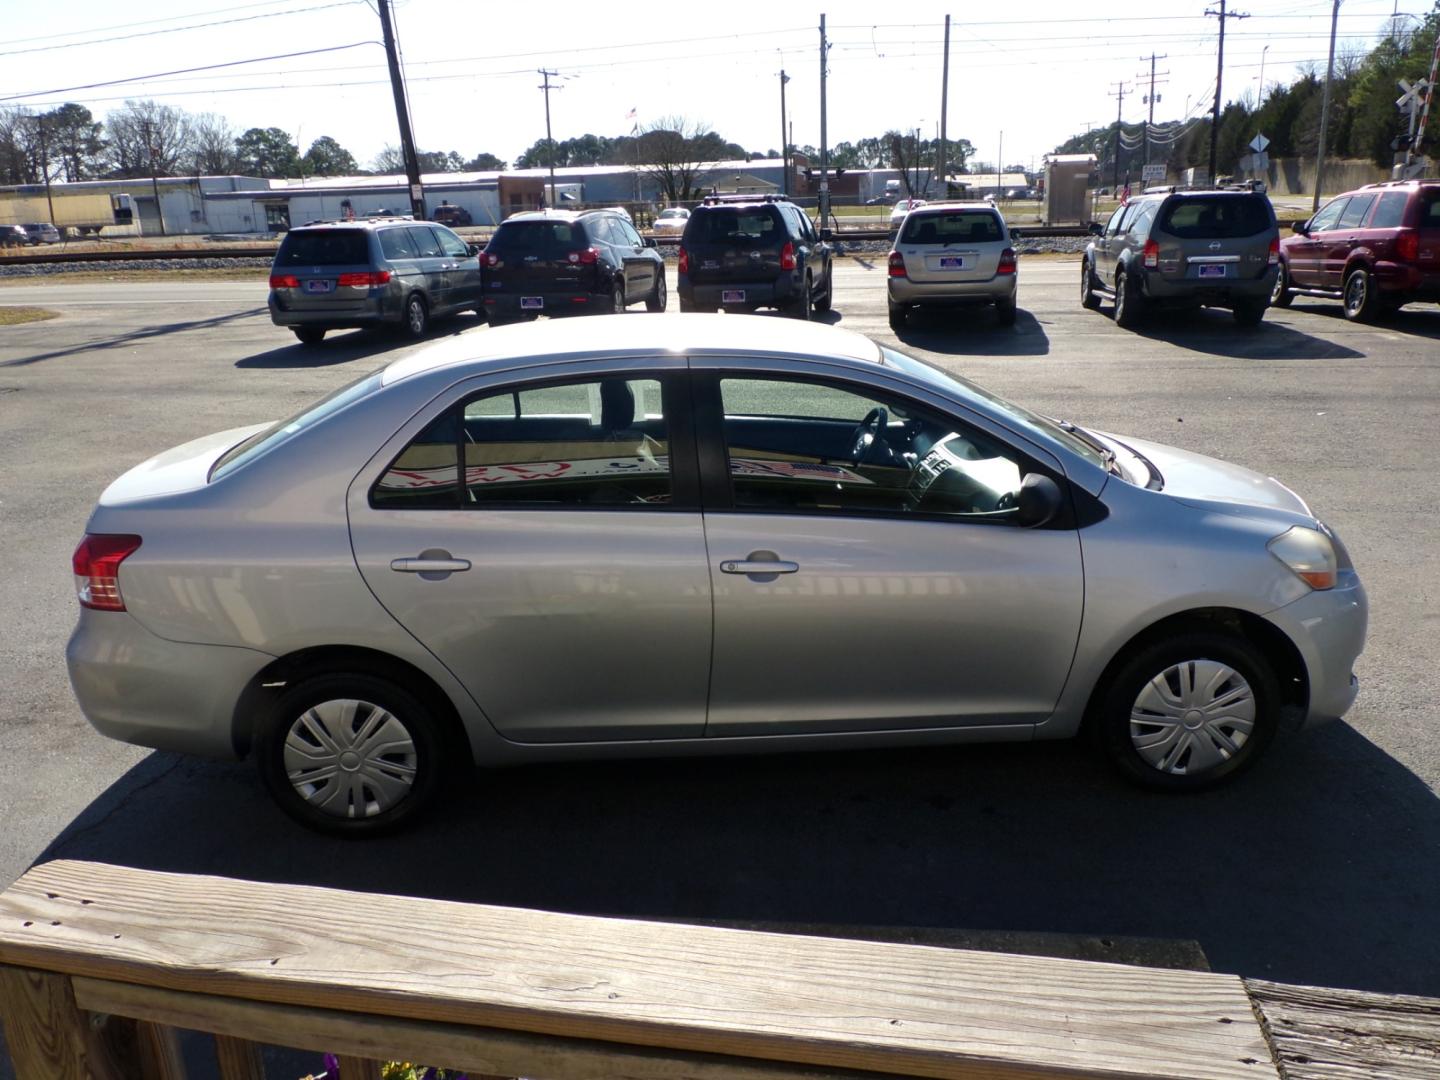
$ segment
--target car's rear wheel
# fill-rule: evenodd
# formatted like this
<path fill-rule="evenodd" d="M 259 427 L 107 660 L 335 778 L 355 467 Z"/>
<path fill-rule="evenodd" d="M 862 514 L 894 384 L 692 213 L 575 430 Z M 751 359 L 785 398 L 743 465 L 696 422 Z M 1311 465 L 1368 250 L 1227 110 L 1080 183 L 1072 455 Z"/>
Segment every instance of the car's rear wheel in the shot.
<path fill-rule="evenodd" d="M 307 345 L 317 345 L 323 341 L 327 332 L 325 328 L 297 327 L 292 329 L 300 343 Z"/>
<path fill-rule="evenodd" d="M 1003 326 L 1011 326 L 1016 322 L 1017 314 L 1017 301 L 1013 298 L 996 302 L 996 310 L 999 324 Z"/>
<path fill-rule="evenodd" d="M 890 301 L 888 305 L 888 317 L 891 330 L 897 332 L 903 330 L 906 324 L 907 312 L 906 306 Z"/>
<path fill-rule="evenodd" d="M 413 339 L 423 338 L 429 327 L 429 320 L 428 307 L 423 296 L 417 293 L 412 295 L 407 299 L 403 327 L 405 334 Z"/>
<path fill-rule="evenodd" d="M 826 283 L 824 291 L 814 302 L 814 310 L 825 314 L 831 310 L 833 301 L 833 266 L 826 276 Z"/>
<path fill-rule="evenodd" d="M 1092 310 L 1098 309 L 1100 305 L 1100 298 L 1095 289 L 1095 279 L 1088 259 L 1082 259 L 1080 289 L 1080 300 L 1082 307 Z"/>
<path fill-rule="evenodd" d="M 1217 784 L 1251 766 L 1273 739 L 1277 729 L 1280 703 L 1277 679 L 1265 658 L 1243 638 L 1197 630 L 1143 647 L 1115 674 L 1092 721 L 1098 741 L 1113 764 L 1130 780 L 1148 787 L 1173 790 L 1193 790 Z"/>
<path fill-rule="evenodd" d="M 1346 319 L 1358 322 L 1372 322 L 1378 317 L 1380 310 L 1380 295 L 1375 283 L 1373 275 L 1364 267 L 1355 267 L 1345 279 L 1343 291 L 1343 313 Z"/>
<path fill-rule="evenodd" d="M 647 310 L 651 312 L 664 312 L 667 306 L 668 298 L 663 265 L 658 272 L 654 289 L 646 301 Z"/>
<path fill-rule="evenodd" d="M 1264 302 L 1237 302 L 1232 309 L 1233 317 L 1240 325 L 1250 327 L 1257 326 L 1262 322 L 1267 305 Z"/>
<path fill-rule="evenodd" d="M 290 817 L 321 832 L 353 835 L 383 832 L 415 818 L 434 802 L 440 789 L 445 758 L 439 724 L 420 701 L 393 683 L 360 673 L 333 673 L 302 680 L 284 692 L 260 720 L 255 747 L 261 775 L 273 798 Z"/>
<path fill-rule="evenodd" d="M 1277 274 L 1270 301 L 1271 306 L 1280 307 L 1288 307 L 1293 303 L 1294 295 L 1291 289 L 1291 283 L 1286 265 L 1282 260 L 1277 266 Z"/>
<path fill-rule="evenodd" d="M 792 315 L 799 319 L 807 321 L 812 320 L 814 308 L 812 292 L 813 284 L 808 272 L 803 279 L 801 286 L 800 294 L 792 304 L 790 310 Z"/>
<path fill-rule="evenodd" d="M 626 308 L 626 291 L 623 279 L 617 278 L 612 287 L 611 298 L 611 313 L 616 314 L 624 313 Z"/>
<path fill-rule="evenodd" d="M 1128 271 L 1122 270 L 1118 276 L 1115 285 L 1114 320 L 1117 326 L 1128 329 L 1134 328 L 1138 324 L 1143 313 L 1141 300 L 1137 293 L 1137 288 L 1133 277 Z"/>

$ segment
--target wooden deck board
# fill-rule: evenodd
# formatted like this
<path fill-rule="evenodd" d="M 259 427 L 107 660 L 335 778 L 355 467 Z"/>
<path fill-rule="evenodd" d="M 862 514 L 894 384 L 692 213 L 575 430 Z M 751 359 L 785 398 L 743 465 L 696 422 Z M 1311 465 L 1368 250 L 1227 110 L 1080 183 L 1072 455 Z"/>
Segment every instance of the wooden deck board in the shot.
<path fill-rule="evenodd" d="M 845 1069 L 934 1077 L 1276 1077 L 1266 1044 L 1239 978 L 1225 975 L 629 921 L 183 875 L 64 861 L 33 868 L 0 897 L 0 963 L 185 991 L 259 1001 Z"/>

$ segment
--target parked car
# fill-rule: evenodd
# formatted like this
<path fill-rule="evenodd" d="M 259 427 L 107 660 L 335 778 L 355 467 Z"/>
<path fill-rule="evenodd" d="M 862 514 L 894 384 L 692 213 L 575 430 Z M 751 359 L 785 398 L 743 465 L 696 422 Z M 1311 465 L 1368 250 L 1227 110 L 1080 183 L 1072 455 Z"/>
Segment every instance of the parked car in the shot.
<path fill-rule="evenodd" d="M 891 231 L 898 231 L 910 210 L 926 205 L 926 200 L 917 198 L 907 198 L 899 200 L 892 208 L 889 225 Z"/>
<path fill-rule="evenodd" d="M 618 313 L 642 299 L 650 312 L 665 311 L 667 300 L 664 264 L 652 239 L 643 239 L 628 219 L 610 209 L 585 212 L 545 210 L 515 214 L 503 221 L 481 255 L 483 303 L 492 324 L 547 315 Z"/>
<path fill-rule="evenodd" d="M 703 312 L 719 310 L 753 311 L 761 307 L 774 308 L 807 320 L 816 312 L 830 311 L 833 296 L 832 255 L 826 233 L 818 232 L 798 205 L 781 196 L 710 197 L 693 211 L 682 236 L 678 256 L 678 287 L 681 311 Z"/>
<path fill-rule="evenodd" d="M 1440 181 L 1409 181 L 1374 184 L 1336 197 L 1280 243 L 1279 266 L 1270 302 L 1277 306 L 1290 306 L 1296 294 L 1340 299 L 1346 319 L 1368 322 L 1397 311 L 1405 304 L 1418 301 L 1440 301 Z"/>
<path fill-rule="evenodd" d="M 1012 325 L 1016 319 L 1017 259 L 1005 221 L 991 203 L 932 203 L 909 212 L 888 259 L 887 296 L 890 328 L 898 331 L 904 328 L 908 310 L 918 307 L 952 307 L 977 304 L 994 305 L 1001 325 Z"/>
<path fill-rule="evenodd" d="M 273 324 L 290 328 L 303 345 L 320 344 L 329 330 L 387 325 L 399 327 L 412 338 L 424 337 L 432 319 L 464 311 L 481 311 L 478 255 L 462 239 L 443 225 L 392 218 L 310 224 L 291 229 L 282 241 L 272 266 L 268 304 Z"/>
<path fill-rule="evenodd" d="M 463 207 L 445 201 L 439 206 L 432 209 L 432 220 L 451 228 L 471 226 L 472 222 L 472 217 L 468 210 Z"/>
<path fill-rule="evenodd" d="M 1098 308 L 1102 298 L 1113 298 L 1115 324 L 1133 328 L 1150 308 L 1222 307 L 1230 309 L 1238 322 L 1249 327 L 1261 323 L 1273 289 L 1279 255 L 1278 229 L 1271 204 L 1264 195 L 1241 191 L 1180 191 L 1165 189 L 1139 195 L 1117 209 L 1104 226 L 1092 225 L 1094 238 L 1083 253 L 1081 272 L 1081 304 L 1088 308 Z"/>
<path fill-rule="evenodd" d="M 1044 418 L 949 373 L 846 331 L 789 321 L 700 317 L 558 321 L 455 337 L 352 383 L 286 421 L 203 436 L 130 470 L 105 490 L 72 559 L 81 612 L 66 654 L 82 712 L 105 736 L 176 752 L 253 758 L 273 796 L 298 821 L 331 832 L 360 833 L 402 824 L 445 791 L 468 791 L 458 767 L 577 758 L 1067 738 L 1086 726 L 1122 774 L 1149 787 L 1188 791 L 1230 779 L 1259 759 L 1279 731 L 1343 715 L 1358 694 L 1351 668 L 1365 641 L 1367 597 L 1342 543 L 1289 488 L 1259 473 L 1176 449 Z"/>
<path fill-rule="evenodd" d="M 36 246 L 43 244 L 61 243 L 62 237 L 56 226 L 48 222 L 36 222 L 32 223 L 25 223 L 20 227 L 25 231 L 29 244 Z"/>
<path fill-rule="evenodd" d="M 654 220 L 651 232 L 659 234 L 682 234 L 690 216 L 690 210 L 680 207 L 669 207 L 661 211 Z"/>
<path fill-rule="evenodd" d="M 880 206 L 889 205 L 893 200 L 893 195 L 887 193 L 883 193 L 871 197 L 865 200 L 864 205 L 869 206 Z"/>
<path fill-rule="evenodd" d="M 0 224 L 0 248 L 20 247 L 28 245 L 30 241 L 28 235 L 22 226 L 17 224 Z"/>

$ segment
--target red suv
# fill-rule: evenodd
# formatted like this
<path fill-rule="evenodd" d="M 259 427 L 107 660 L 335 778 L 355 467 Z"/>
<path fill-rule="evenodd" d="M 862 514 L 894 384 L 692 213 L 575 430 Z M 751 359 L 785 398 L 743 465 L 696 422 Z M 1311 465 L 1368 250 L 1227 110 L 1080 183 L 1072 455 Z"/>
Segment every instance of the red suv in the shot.
<path fill-rule="evenodd" d="M 1288 306 L 1296 294 L 1340 299 L 1346 319 L 1368 322 L 1394 312 L 1410 301 L 1440 301 L 1440 181 L 1410 180 L 1372 184 L 1335 198 L 1281 242 L 1280 266 L 1271 300 L 1273 306 Z"/>

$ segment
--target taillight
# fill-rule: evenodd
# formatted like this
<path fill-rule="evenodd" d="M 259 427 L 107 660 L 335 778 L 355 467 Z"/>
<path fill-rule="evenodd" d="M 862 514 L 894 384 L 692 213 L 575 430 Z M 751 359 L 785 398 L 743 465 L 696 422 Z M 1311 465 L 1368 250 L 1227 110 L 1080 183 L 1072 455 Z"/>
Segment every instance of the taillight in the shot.
<path fill-rule="evenodd" d="M 568 261 L 573 264 L 586 265 L 592 265 L 597 263 L 599 257 L 599 253 L 597 249 L 592 246 L 580 251 L 573 251 L 568 254 Z"/>
<path fill-rule="evenodd" d="M 493 268 L 501 265 L 501 259 L 498 254 L 486 251 L 483 255 L 483 265 L 489 268 Z"/>
<path fill-rule="evenodd" d="M 271 275 L 269 279 L 269 287 L 273 289 L 282 288 L 299 288 L 299 283 L 298 278 L 294 275 Z"/>
<path fill-rule="evenodd" d="M 683 274 L 689 272 L 689 258 L 686 249 L 680 245 L 678 252 L 678 272 Z"/>
<path fill-rule="evenodd" d="M 908 277 L 903 257 L 900 252 L 892 250 L 889 254 L 888 259 L 888 276 L 902 278 Z"/>
<path fill-rule="evenodd" d="M 387 270 L 372 272 L 341 274 L 338 278 L 338 285 L 342 287 L 369 287 L 387 284 L 391 278 L 391 273 Z"/>
<path fill-rule="evenodd" d="M 1147 239 L 1143 249 L 1143 256 L 1142 261 L 1145 268 L 1152 269 L 1157 268 L 1159 263 L 1159 244 L 1153 239 Z"/>
<path fill-rule="evenodd" d="M 1277 265 L 1279 261 L 1280 244 L 1277 236 L 1270 242 L 1267 260 L 1268 265 L 1273 266 Z"/>
<path fill-rule="evenodd" d="M 1419 236 L 1417 231 L 1406 229 L 1398 233 L 1395 240 L 1395 249 L 1397 257 L 1403 260 L 1410 261 L 1418 260 L 1419 253 Z"/>
<path fill-rule="evenodd" d="M 780 253 L 780 268 L 783 270 L 794 270 L 797 264 L 794 243 L 787 241 L 783 246 Z"/>
<path fill-rule="evenodd" d="M 72 555 L 72 565 L 79 602 L 85 607 L 97 610 L 124 611 L 125 607 L 118 583 L 118 568 L 121 562 L 141 546 L 141 537 L 135 535 L 113 534 L 86 534 Z"/>
<path fill-rule="evenodd" d="M 1016 274 L 1017 264 L 1016 254 L 1013 249 L 1007 248 L 1002 251 L 997 268 L 997 275 Z"/>

